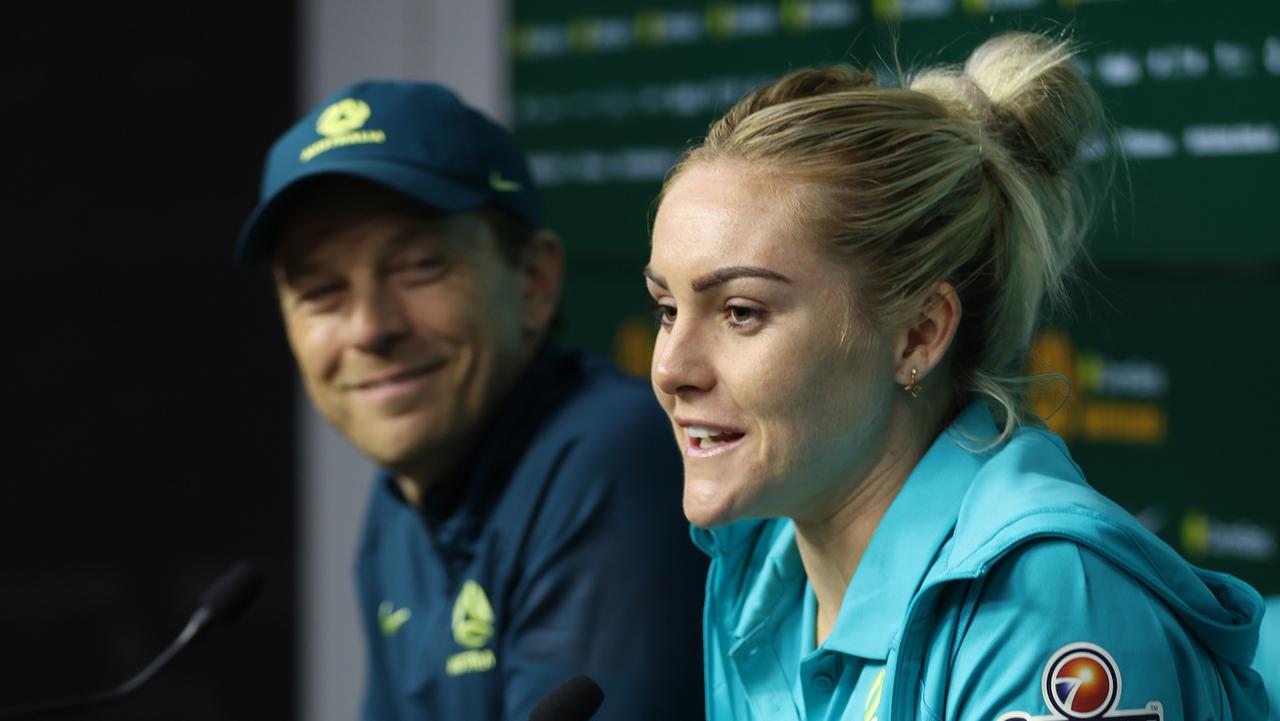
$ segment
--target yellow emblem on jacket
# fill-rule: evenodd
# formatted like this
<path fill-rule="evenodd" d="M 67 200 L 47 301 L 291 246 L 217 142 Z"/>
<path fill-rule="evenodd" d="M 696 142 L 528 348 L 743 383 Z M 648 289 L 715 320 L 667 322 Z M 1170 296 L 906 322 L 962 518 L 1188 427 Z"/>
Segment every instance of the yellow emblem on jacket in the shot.
<path fill-rule="evenodd" d="M 485 592 L 478 582 L 470 579 L 464 582 L 453 607 L 451 624 L 455 641 L 468 650 L 450 656 L 446 662 L 446 672 L 453 676 L 467 673 L 488 671 L 496 665 L 496 657 L 492 649 L 482 648 L 493 638 L 495 614 Z"/>
<path fill-rule="evenodd" d="M 389 636 L 395 635 L 400 629 L 412 616 L 411 609 L 407 608 L 395 609 L 393 602 L 389 600 L 384 600 L 377 609 L 377 616 L 379 625 L 384 635 Z"/>

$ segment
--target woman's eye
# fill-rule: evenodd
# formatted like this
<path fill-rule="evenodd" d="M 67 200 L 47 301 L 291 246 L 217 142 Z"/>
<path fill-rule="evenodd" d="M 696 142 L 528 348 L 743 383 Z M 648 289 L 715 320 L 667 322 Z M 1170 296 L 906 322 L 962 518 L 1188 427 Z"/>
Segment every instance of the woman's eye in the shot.
<path fill-rule="evenodd" d="M 731 324 L 739 326 L 750 325 L 760 321 L 764 314 L 762 310 L 748 306 L 736 305 L 727 306 L 726 313 Z"/>
<path fill-rule="evenodd" d="M 662 326 L 668 326 L 673 325 L 676 319 L 677 311 L 675 307 L 670 305 L 655 303 L 652 307 L 656 323 Z"/>

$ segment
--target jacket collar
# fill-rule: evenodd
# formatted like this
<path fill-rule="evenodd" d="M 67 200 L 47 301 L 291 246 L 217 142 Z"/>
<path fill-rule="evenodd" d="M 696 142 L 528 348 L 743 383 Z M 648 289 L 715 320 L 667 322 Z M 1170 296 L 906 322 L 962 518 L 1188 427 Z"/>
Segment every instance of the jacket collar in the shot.
<path fill-rule="evenodd" d="M 984 402 L 972 402 L 931 445 L 885 513 L 848 587 L 833 630 L 824 643 L 824 648 L 869 659 L 884 660 L 901 632 L 912 599 L 952 535 L 962 500 L 985 457 L 975 451 L 996 435 L 995 424 Z M 710 532 L 694 529 L 694 540 L 711 555 L 723 555 L 725 562 L 759 563 L 736 602 L 740 610 L 732 627 L 732 634 L 740 643 L 776 624 L 775 614 L 792 612 L 795 607 L 788 602 L 798 583 L 805 583 L 804 571 L 795 542 L 794 524 L 787 520 L 770 540 L 760 561 L 750 562 L 747 541 L 769 524 L 759 520 L 739 522 Z M 814 604 L 805 602 L 803 624 L 812 625 Z M 813 594 L 806 582 L 805 595 Z"/>
<path fill-rule="evenodd" d="M 902 629 L 910 604 L 951 537 L 962 501 L 983 460 L 975 451 L 996 435 L 995 425 L 984 401 L 973 401 L 934 442 L 911 473 L 883 517 L 848 586 L 834 628 L 824 644 L 825 648 L 870 659 L 885 660 Z"/>
<path fill-rule="evenodd" d="M 542 419 L 552 411 L 562 394 L 558 382 L 564 374 L 556 372 L 565 358 L 550 342 L 541 345 L 512 389 L 484 425 L 476 443 L 459 464 L 455 472 L 426 494 L 418 511 L 424 521 L 443 544 L 462 536 L 468 535 L 505 488 L 513 471 L 542 424 Z M 384 468 L 379 473 L 379 480 L 397 503 L 408 505 L 399 489 L 392 472 Z"/>

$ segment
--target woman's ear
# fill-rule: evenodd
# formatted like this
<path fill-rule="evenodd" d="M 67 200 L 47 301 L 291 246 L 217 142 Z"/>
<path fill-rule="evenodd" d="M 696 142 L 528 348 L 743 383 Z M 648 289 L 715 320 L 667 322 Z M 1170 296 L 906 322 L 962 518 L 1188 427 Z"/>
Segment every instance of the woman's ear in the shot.
<path fill-rule="evenodd" d="M 915 318 L 900 332 L 896 341 L 896 365 L 894 371 L 895 382 L 905 387 L 923 381 L 943 359 L 954 339 L 961 317 L 962 309 L 958 294 L 952 285 L 944 281 L 939 281 L 927 292 Z"/>

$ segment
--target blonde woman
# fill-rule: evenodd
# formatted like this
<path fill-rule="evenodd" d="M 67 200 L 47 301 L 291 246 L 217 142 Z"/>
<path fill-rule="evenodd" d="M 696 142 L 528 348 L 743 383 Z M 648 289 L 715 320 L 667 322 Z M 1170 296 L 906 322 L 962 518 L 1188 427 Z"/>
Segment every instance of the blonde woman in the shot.
<path fill-rule="evenodd" d="M 1088 487 L 1060 439 L 1025 418 L 1017 377 L 1044 298 L 1056 298 L 1085 233 L 1086 203 L 1074 170 L 1080 143 L 1101 124 L 1098 98 L 1071 66 L 1068 46 L 1033 34 L 1007 34 L 984 43 L 961 69 L 930 69 L 899 88 L 878 88 L 871 75 L 840 67 L 796 72 L 750 94 L 713 125 L 704 143 L 688 153 L 663 188 L 645 277 L 661 322 L 652 365 L 652 384 L 673 425 L 685 462 L 684 508 L 699 546 L 712 557 L 704 622 L 708 719 L 1006 720 L 1019 719 L 1263 719 L 1266 704 L 1257 675 L 1250 671 L 1262 602 L 1254 590 L 1230 577 L 1192 568 L 1124 511 Z"/>

